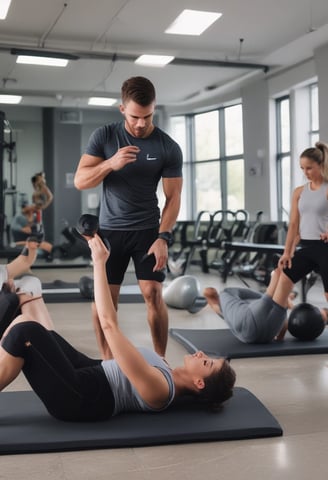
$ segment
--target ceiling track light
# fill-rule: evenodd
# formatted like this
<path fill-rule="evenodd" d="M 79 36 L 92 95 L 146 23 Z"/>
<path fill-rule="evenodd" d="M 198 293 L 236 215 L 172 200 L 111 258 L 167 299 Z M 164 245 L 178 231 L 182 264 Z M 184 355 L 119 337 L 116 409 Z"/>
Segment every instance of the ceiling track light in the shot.
<path fill-rule="evenodd" d="M 128 54 L 122 54 L 110 52 L 86 52 L 82 51 L 75 54 L 69 53 L 49 51 L 39 50 L 33 50 L 21 48 L 13 48 L 9 51 L 14 55 L 21 55 L 40 56 L 65 59 L 70 60 L 86 59 L 95 60 L 108 60 L 113 62 L 122 61 L 126 61 L 135 62 L 139 56 Z M 216 68 L 232 68 L 262 70 L 266 73 L 268 72 L 270 67 L 266 65 L 248 62 L 223 60 L 213 60 L 189 58 L 179 58 L 175 57 L 168 65 L 211 67 Z M 4 49 L 0 46 L 0 51 Z"/>
<path fill-rule="evenodd" d="M 170 65 L 198 66 L 205 67 L 221 67 L 230 68 L 253 69 L 258 69 L 263 70 L 266 74 L 269 70 L 269 66 L 261 64 L 250 63 L 246 62 L 234 61 L 212 60 L 190 59 L 176 58 L 171 61 Z"/>

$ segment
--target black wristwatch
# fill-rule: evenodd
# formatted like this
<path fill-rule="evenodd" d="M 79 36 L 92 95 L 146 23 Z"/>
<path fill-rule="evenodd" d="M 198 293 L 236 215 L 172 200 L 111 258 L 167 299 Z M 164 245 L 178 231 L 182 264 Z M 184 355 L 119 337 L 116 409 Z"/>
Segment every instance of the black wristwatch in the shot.
<path fill-rule="evenodd" d="M 169 247 L 173 245 L 173 236 L 171 232 L 167 231 L 163 232 L 161 232 L 158 234 L 158 238 L 160 238 L 166 241 L 168 246 Z"/>

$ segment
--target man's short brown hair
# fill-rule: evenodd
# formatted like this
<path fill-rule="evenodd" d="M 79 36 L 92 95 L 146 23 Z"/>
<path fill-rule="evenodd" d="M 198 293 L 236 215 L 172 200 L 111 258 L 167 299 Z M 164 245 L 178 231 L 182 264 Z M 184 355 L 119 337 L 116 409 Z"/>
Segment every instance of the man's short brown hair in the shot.
<path fill-rule="evenodd" d="M 121 90 L 122 103 L 125 104 L 131 100 L 140 105 L 144 107 L 148 106 L 154 102 L 156 97 L 155 87 L 150 80 L 144 77 L 140 76 L 128 78 L 123 84 Z"/>

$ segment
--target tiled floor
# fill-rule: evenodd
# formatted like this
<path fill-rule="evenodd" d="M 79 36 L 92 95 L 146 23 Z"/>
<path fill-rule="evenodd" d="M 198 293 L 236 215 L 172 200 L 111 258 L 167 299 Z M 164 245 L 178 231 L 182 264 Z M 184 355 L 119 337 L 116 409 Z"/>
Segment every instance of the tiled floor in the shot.
<path fill-rule="evenodd" d="M 164 479 L 194 480 L 198 479 L 215 480 L 226 478 L 233 479 L 271 480 L 276 479 L 319 480 L 326 477 L 328 469 L 327 447 L 328 427 L 328 357 L 324 355 L 303 355 L 232 360 L 237 373 L 237 384 L 251 390 L 269 409 L 283 427 L 284 433 L 283 437 L 238 441 L 199 443 L 180 445 L 43 454 L 0 456 L 0 479 L 67 480 L 111 479 L 115 480 Z M 92 329 L 88 310 L 84 304 L 67 304 L 49 304 L 57 330 L 88 354 L 97 356 L 97 349 Z M 151 342 L 143 304 L 121 304 L 119 310 L 121 327 L 137 345 L 151 346 Z M 170 327 L 219 328 L 226 325 L 206 306 L 198 314 L 191 314 L 186 311 L 170 309 Z M 77 282 L 82 275 L 88 274 L 92 271 L 88 269 L 61 269 L 33 270 L 43 281 L 48 282 L 57 279 Z M 198 268 L 193 267 L 187 273 L 198 277 L 201 287 L 210 285 L 222 288 L 222 283 L 217 273 L 201 274 Z M 170 337 L 166 356 L 173 366 L 178 365 L 185 350 Z M 325 305 L 320 282 L 309 291 L 308 300 L 314 303 Z M 16 390 L 29 388 L 24 378 L 20 376 L 10 388 Z M 239 278 L 229 277 L 227 285 L 240 284 Z"/>

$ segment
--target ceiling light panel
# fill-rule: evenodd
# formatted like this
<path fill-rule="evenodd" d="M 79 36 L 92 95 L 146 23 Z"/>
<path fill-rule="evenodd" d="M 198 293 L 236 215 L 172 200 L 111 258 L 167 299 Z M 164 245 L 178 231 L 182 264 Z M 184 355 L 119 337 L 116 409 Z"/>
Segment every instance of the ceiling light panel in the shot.
<path fill-rule="evenodd" d="M 113 98 L 99 97 L 90 97 L 88 101 L 88 105 L 101 106 L 110 106 L 114 105 L 117 101 L 118 100 Z"/>
<path fill-rule="evenodd" d="M 189 35 L 200 35 L 210 26 L 218 19 L 222 16 L 222 13 L 196 10 L 185 9 L 173 22 L 164 32 L 168 34 Z"/>
<path fill-rule="evenodd" d="M 16 63 L 21 64 L 38 65 L 45 66 L 66 67 L 68 63 L 67 59 L 38 56 L 22 55 L 18 55 L 16 62 Z"/>
<path fill-rule="evenodd" d="M 157 67 L 163 67 L 169 63 L 174 59 L 174 56 L 160 55 L 148 55 L 144 54 L 146 55 L 142 55 L 135 60 L 135 63 L 143 65 L 145 65 Z"/>
<path fill-rule="evenodd" d="M 22 98 L 22 96 L 14 95 L 0 95 L 0 103 L 5 104 L 17 104 L 21 102 Z"/>
<path fill-rule="evenodd" d="M 11 0 L 0 0 L 0 20 L 2 20 L 6 18 L 9 9 L 10 3 L 11 5 Z"/>

